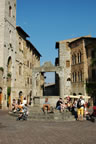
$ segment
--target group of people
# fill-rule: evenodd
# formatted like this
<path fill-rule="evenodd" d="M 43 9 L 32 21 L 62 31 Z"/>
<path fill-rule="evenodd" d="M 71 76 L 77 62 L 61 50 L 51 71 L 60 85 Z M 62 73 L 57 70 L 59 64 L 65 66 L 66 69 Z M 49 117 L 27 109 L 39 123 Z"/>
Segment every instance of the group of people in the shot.
<path fill-rule="evenodd" d="M 64 99 L 64 101 L 62 98 L 58 98 L 60 99 L 56 102 L 56 109 L 60 111 L 61 112 L 63 112 L 65 110 L 69 110 L 69 111 L 74 113 L 75 115 L 76 113 L 77 118 L 76 116 L 77 120 L 83 120 L 83 116 L 87 114 L 88 114 L 87 107 L 88 107 L 88 103 L 85 103 L 85 101 L 82 96 L 78 99 L 73 100 L 75 101 L 71 101 L 71 99 L 69 98 Z M 25 106 L 26 108 L 27 104 L 27 101 L 25 96 L 22 103 L 20 99 L 19 98 L 17 102 L 14 98 L 13 100 L 12 107 L 12 111 L 15 112 L 19 109 L 22 114 L 23 111 Z M 46 109 L 47 111 L 48 112 L 53 112 L 53 110 L 49 103 L 48 98 L 45 98 L 45 100 L 43 104 L 43 109 L 42 107 L 44 114 L 45 112 Z"/>
<path fill-rule="evenodd" d="M 23 107 L 26 106 L 27 106 L 27 101 L 25 96 L 22 103 L 21 100 L 22 99 L 15 100 L 17 99 L 13 99 L 12 106 L 12 111 L 15 112 L 18 110 L 16 109 L 21 109 L 21 111 Z"/>
<path fill-rule="evenodd" d="M 76 115 L 76 119 L 79 120 L 83 120 L 83 116 L 87 114 L 87 110 L 88 102 L 87 104 L 81 95 L 79 99 L 76 99 L 73 101 L 72 102 L 70 98 L 63 99 L 65 100 L 61 99 L 63 98 L 59 98 L 59 99 L 56 103 L 56 109 L 60 111 L 61 112 L 63 112 L 65 110 L 69 110 L 69 111 L 74 113 Z M 44 113 L 46 108 L 49 113 L 50 109 L 50 104 L 47 97 L 46 99 L 45 97 L 45 102 L 43 104 L 43 111 Z"/>
<path fill-rule="evenodd" d="M 22 120 L 27 120 L 28 113 L 27 106 L 27 101 L 25 96 L 22 103 L 20 98 L 19 100 L 18 98 L 18 100 L 17 102 L 14 98 L 13 100 L 12 107 L 12 112 L 17 113 L 15 112 L 19 112 L 17 119 L 17 120 L 24 119 Z"/>

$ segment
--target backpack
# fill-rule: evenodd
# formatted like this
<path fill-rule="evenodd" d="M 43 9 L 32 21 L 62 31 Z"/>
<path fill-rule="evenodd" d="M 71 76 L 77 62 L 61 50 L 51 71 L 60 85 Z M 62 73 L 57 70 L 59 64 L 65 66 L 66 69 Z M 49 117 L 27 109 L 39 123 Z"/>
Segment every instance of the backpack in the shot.
<path fill-rule="evenodd" d="M 77 103 L 77 108 L 80 108 L 81 106 L 81 100 L 79 99 Z"/>

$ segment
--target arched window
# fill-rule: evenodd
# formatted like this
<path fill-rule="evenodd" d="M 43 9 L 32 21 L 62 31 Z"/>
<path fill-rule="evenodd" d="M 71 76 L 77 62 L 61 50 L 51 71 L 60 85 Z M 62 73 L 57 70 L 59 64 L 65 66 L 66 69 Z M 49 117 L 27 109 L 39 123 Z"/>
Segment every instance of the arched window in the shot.
<path fill-rule="evenodd" d="M 71 81 L 71 79 L 69 78 L 67 78 L 67 81 Z"/>
<path fill-rule="evenodd" d="M 13 7 L 9 6 L 9 17 L 12 17 L 12 8 Z"/>
<path fill-rule="evenodd" d="M 81 52 L 79 52 L 78 55 L 78 63 L 81 63 Z"/>

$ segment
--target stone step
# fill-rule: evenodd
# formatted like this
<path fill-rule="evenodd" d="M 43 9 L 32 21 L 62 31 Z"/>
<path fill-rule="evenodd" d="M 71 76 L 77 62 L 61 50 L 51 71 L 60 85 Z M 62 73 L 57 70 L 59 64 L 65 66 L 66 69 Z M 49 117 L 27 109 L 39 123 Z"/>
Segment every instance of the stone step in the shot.
<path fill-rule="evenodd" d="M 28 120 L 38 120 L 45 121 L 43 120 L 50 121 L 74 121 L 75 119 L 74 115 L 72 115 L 72 113 L 68 111 L 63 111 L 65 112 L 60 113 L 58 110 L 54 109 L 54 113 L 47 113 L 47 111 L 45 111 L 45 114 L 40 107 L 29 107 L 28 110 L 29 111 Z M 18 114 L 18 113 L 13 114 L 15 113 L 13 113 L 9 113 L 13 116 L 16 116 L 17 118 Z"/>
<path fill-rule="evenodd" d="M 33 108 L 29 110 L 29 114 L 28 119 L 37 120 L 50 120 L 61 121 L 65 121 L 65 120 L 67 121 L 71 121 L 75 120 L 74 116 L 70 113 L 72 112 L 66 111 L 68 112 L 65 111 L 61 113 L 57 110 L 54 110 L 54 113 L 46 113 L 48 112 L 42 113 L 44 112 L 40 109 L 37 110 L 39 111 L 35 111 L 35 109 Z"/>
<path fill-rule="evenodd" d="M 75 120 L 74 116 L 70 115 L 60 115 L 62 116 L 58 115 L 60 116 L 52 114 L 50 116 L 49 114 L 45 115 L 46 114 L 42 115 L 37 115 L 33 114 L 35 115 L 30 115 L 29 114 L 28 119 L 39 120 L 49 120 L 62 121 L 66 120 L 67 121 L 71 121 Z"/>

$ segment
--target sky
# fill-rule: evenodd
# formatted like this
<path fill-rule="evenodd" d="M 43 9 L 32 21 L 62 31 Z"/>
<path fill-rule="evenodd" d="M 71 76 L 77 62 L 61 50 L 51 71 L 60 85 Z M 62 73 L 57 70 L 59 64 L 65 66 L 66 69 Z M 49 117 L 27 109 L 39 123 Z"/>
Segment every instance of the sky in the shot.
<path fill-rule="evenodd" d="M 30 37 L 29 39 L 36 48 L 40 53 L 42 56 L 40 62 L 41 66 L 45 61 L 51 61 L 54 65 L 55 61 L 55 58 L 58 57 L 58 52 L 56 48 L 55 47 L 56 42 L 59 41 L 71 38 L 87 35 L 92 35 L 92 37 L 96 37 L 96 0 L 17 0 L 17 7 L 16 24 L 22 27 L 24 30 Z"/>

